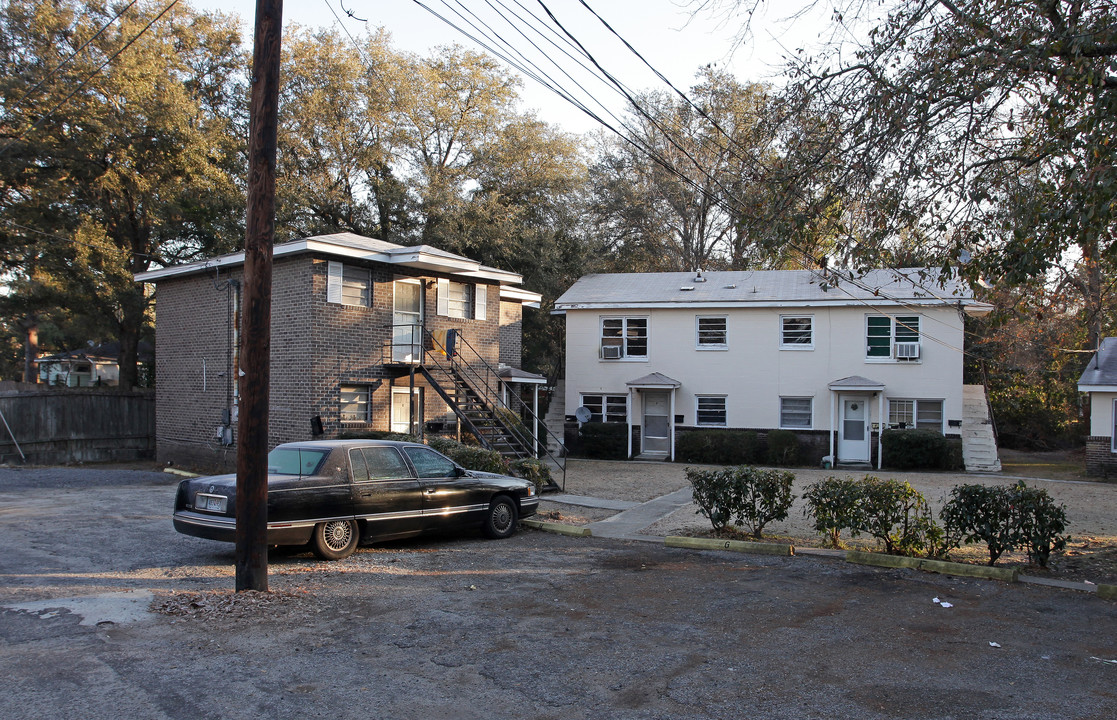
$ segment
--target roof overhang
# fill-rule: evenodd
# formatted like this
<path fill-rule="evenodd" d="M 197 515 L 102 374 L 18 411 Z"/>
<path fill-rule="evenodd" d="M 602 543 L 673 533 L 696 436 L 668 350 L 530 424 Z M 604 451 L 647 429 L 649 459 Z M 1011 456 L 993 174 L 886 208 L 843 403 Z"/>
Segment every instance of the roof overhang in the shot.
<path fill-rule="evenodd" d="M 1092 392 L 1104 392 L 1117 393 L 1117 385 L 1094 385 L 1082 384 L 1080 383 L 1077 387 L 1079 392 L 1089 393 Z"/>
<path fill-rule="evenodd" d="M 629 388 L 636 389 L 676 389 L 682 386 L 680 382 L 661 373 L 655 372 L 627 382 L 625 383 Z"/>
<path fill-rule="evenodd" d="M 828 384 L 828 389 L 837 392 L 879 392 L 883 391 L 885 387 L 884 383 L 860 376 L 850 376 L 832 382 Z"/>
<path fill-rule="evenodd" d="M 539 308 L 542 300 L 542 295 L 519 287 L 510 287 L 502 285 L 500 288 L 500 297 L 501 301 L 514 302 L 518 302 L 524 305 L 535 308 Z"/>
<path fill-rule="evenodd" d="M 620 303 L 605 302 L 557 303 L 552 314 L 560 315 L 572 310 L 596 310 L 639 311 L 649 309 L 707 309 L 762 308 L 807 308 L 856 306 L 863 307 L 870 303 L 873 309 L 888 307 L 908 308 L 917 307 L 938 308 L 963 306 L 966 314 L 985 315 L 993 310 L 993 306 L 972 300 L 962 299 L 947 302 L 937 299 L 918 298 L 889 300 L 874 298 L 870 300 L 848 299 L 822 300 L 818 299 L 749 301 L 744 300 L 673 301 L 624 302 Z"/>

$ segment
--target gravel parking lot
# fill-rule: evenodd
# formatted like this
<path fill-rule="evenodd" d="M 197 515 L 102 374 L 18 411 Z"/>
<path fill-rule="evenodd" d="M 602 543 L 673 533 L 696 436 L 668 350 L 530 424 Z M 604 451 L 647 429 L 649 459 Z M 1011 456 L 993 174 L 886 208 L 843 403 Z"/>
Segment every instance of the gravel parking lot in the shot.
<path fill-rule="evenodd" d="M 324 564 L 307 555 L 276 555 L 271 559 L 269 595 L 233 594 L 233 548 L 173 533 L 169 520 L 174 481 L 164 474 L 124 470 L 0 469 L 0 659 L 6 690 L 0 694 L 0 718 L 79 716 L 87 718 L 433 717 L 630 718 L 1110 718 L 1117 708 L 1117 615 L 1112 604 L 1086 594 L 801 558 L 765 558 L 524 531 L 507 541 L 441 537 L 364 548 L 346 561 Z"/>

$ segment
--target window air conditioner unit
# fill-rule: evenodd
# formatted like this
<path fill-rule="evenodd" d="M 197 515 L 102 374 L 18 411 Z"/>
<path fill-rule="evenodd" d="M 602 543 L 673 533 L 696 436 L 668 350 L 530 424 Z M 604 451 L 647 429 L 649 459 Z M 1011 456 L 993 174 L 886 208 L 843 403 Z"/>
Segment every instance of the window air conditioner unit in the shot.
<path fill-rule="evenodd" d="M 897 359 L 914 360 L 920 357 L 920 342 L 897 342 L 894 346 L 894 357 Z"/>
<path fill-rule="evenodd" d="M 622 356 L 622 347 L 618 345 L 607 345 L 601 347 L 602 354 L 602 358 L 607 359 L 620 359 Z"/>

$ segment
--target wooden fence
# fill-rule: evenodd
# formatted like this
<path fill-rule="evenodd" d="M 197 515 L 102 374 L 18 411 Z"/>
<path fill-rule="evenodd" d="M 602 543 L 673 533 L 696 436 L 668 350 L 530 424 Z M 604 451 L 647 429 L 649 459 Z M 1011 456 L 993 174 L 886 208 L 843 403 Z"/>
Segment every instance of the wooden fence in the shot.
<path fill-rule="evenodd" d="M 0 394 L 0 409 L 7 426 L 0 422 L 0 463 L 59 464 L 79 462 L 127 461 L 154 457 L 155 444 L 155 397 L 152 391 L 121 392 L 112 390 L 31 390 Z"/>

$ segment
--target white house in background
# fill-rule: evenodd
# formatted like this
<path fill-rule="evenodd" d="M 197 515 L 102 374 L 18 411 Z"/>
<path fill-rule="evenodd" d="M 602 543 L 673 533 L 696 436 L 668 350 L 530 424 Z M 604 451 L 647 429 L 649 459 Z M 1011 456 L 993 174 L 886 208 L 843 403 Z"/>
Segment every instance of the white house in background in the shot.
<path fill-rule="evenodd" d="M 584 275 L 555 302 L 555 313 L 566 316 L 565 408 L 570 422 L 576 408 L 586 407 L 593 420 L 628 424 L 630 457 L 674 459 L 675 435 L 685 430 L 711 428 L 796 431 L 815 460 L 829 454 L 837 463 L 880 464 L 879 430 L 889 427 L 927 427 L 954 436 L 972 435 L 962 427 L 989 425 L 981 387 L 981 402 L 963 403 L 963 316 L 988 314 L 993 306 L 975 300 L 966 284 L 950 280 L 941 288 L 934 269 L 875 270 L 853 280 L 817 271 L 747 271 Z M 995 446 L 990 459 L 981 463 L 971 451 L 966 467 L 996 464 Z M 984 417 L 964 418 L 964 405 L 979 411 Z"/>
<path fill-rule="evenodd" d="M 1086 444 L 1086 464 L 1087 474 L 1095 476 L 1106 476 L 1117 471 L 1117 396 L 1117 337 L 1107 337 L 1102 340 L 1097 353 L 1091 358 L 1078 383 L 1078 391 L 1090 394 L 1090 429 Z"/>

